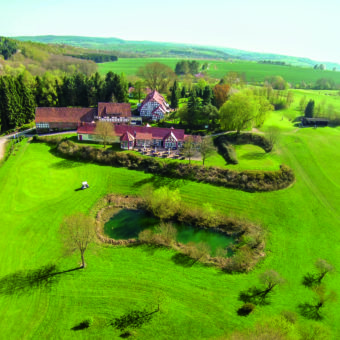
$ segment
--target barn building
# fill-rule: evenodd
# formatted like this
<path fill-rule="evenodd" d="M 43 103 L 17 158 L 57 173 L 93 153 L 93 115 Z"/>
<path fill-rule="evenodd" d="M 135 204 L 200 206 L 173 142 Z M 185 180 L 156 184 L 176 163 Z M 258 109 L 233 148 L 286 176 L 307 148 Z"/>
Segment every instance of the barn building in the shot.
<path fill-rule="evenodd" d="M 61 131 L 76 130 L 77 128 L 85 123 L 91 123 L 100 120 L 109 121 L 116 124 L 123 124 L 142 125 L 142 117 L 135 117 L 131 115 L 131 105 L 127 103 L 103 103 L 98 103 L 98 108 L 83 108 L 61 107 L 37 107 L 35 118 L 37 133 L 43 133 L 57 131 Z"/>

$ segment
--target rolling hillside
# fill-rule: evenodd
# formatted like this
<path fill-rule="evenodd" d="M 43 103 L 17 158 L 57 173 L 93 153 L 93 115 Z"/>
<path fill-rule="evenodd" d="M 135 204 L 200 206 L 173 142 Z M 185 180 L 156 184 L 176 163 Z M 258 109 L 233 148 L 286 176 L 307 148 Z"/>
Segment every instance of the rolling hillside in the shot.
<path fill-rule="evenodd" d="M 327 69 L 340 68 L 339 64 L 328 62 L 315 61 L 307 58 L 296 57 L 265 53 L 259 53 L 229 48 L 186 44 L 163 42 L 141 41 L 129 41 L 116 38 L 78 37 L 80 36 L 59 36 L 48 35 L 44 36 L 20 36 L 15 38 L 22 41 L 32 41 L 51 44 L 65 44 L 73 46 L 98 50 L 115 51 L 119 56 L 144 57 L 161 57 L 209 59 L 236 59 L 252 61 L 259 61 L 264 60 L 279 61 L 298 66 L 312 67 L 316 64 L 324 63 Z"/>

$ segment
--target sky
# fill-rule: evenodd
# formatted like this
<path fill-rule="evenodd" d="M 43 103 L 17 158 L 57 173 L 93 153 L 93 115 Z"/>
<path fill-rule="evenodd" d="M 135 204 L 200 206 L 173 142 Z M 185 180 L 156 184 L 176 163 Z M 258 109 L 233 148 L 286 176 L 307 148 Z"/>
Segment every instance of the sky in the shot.
<path fill-rule="evenodd" d="M 340 27 L 338 23 L 340 11 L 340 0 L 216 0 L 143 0 L 33 0 L 0 0 L 0 36 L 37 35 L 75 35 L 97 37 L 115 37 L 127 40 L 143 40 L 207 45 L 234 48 L 250 51 L 272 53 L 311 58 L 318 61 L 331 61 L 340 63 Z"/>

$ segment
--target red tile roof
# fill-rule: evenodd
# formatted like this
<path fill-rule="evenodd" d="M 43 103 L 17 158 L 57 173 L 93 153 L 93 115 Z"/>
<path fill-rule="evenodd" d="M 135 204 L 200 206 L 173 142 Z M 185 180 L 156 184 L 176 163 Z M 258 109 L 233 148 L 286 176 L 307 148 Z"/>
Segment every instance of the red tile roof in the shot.
<path fill-rule="evenodd" d="M 127 117 L 131 117 L 131 104 L 129 103 L 109 103 L 99 102 L 98 105 L 98 116 L 113 115 Z"/>
<path fill-rule="evenodd" d="M 57 107 L 37 107 L 36 112 L 35 123 L 53 123 L 57 122 L 64 123 L 74 123 L 89 122 L 93 121 L 94 117 L 97 113 L 97 109 L 93 108 L 79 108 Z"/>
<path fill-rule="evenodd" d="M 140 110 L 142 109 L 145 104 L 151 101 L 155 101 L 160 105 L 163 110 L 163 112 L 167 112 L 168 109 L 166 108 L 165 104 L 166 102 L 164 98 L 158 91 L 154 90 L 155 91 L 150 92 L 144 100 L 142 104 L 139 109 Z"/>
<path fill-rule="evenodd" d="M 133 135 L 130 134 L 132 133 L 126 132 L 120 137 L 121 142 L 122 141 L 134 141 L 134 139 L 135 139 Z"/>
<path fill-rule="evenodd" d="M 184 130 L 180 129 L 151 127 L 142 126 L 124 125 L 114 125 L 116 135 L 120 137 L 124 135 L 127 131 L 133 136 L 138 136 L 137 140 L 138 139 L 149 139 L 151 133 L 152 138 L 162 140 L 171 132 L 172 132 L 178 141 L 184 141 Z M 79 127 L 77 131 L 78 134 L 94 134 L 95 124 L 86 124 Z M 142 135 L 144 137 L 138 137 Z"/>
<path fill-rule="evenodd" d="M 152 133 L 148 133 L 136 132 L 136 139 L 141 140 L 152 140 Z"/>

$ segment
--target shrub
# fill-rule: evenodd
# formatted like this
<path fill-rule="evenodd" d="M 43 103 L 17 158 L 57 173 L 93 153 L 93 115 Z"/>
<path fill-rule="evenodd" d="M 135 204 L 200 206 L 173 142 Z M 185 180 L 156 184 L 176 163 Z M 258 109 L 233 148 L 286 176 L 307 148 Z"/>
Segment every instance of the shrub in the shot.
<path fill-rule="evenodd" d="M 245 303 L 243 306 L 238 309 L 237 314 L 240 316 L 248 316 L 251 312 L 252 314 L 253 310 L 257 307 L 254 304 L 250 303 Z"/>
<path fill-rule="evenodd" d="M 233 146 L 229 143 L 228 142 L 225 142 L 217 144 L 218 150 L 218 151 L 225 160 L 227 163 L 234 164 L 238 164 L 238 162 L 235 150 Z"/>

